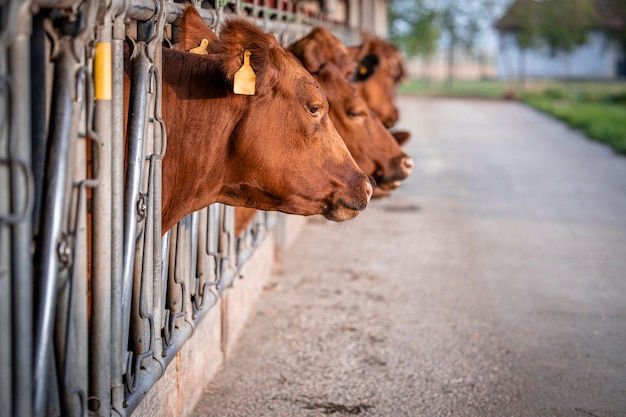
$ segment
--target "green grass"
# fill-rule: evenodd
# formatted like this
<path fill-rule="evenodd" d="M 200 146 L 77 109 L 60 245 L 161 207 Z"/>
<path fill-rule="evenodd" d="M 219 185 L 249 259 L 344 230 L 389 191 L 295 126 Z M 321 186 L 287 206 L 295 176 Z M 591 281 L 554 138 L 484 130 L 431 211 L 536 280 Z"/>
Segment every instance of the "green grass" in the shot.
<path fill-rule="evenodd" d="M 560 98 L 556 97 L 549 90 L 547 93 L 527 93 L 522 96 L 523 100 L 528 104 L 555 117 L 564 121 L 573 127 L 581 130 L 590 138 L 610 145 L 617 153 L 626 154 L 626 104 L 616 103 L 607 98 L 590 100 L 583 96 L 576 98 L 566 97 Z"/>
<path fill-rule="evenodd" d="M 463 80 L 455 81 L 450 84 L 443 81 L 435 81 L 420 79 L 413 79 L 400 85 L 399 92 L 405 94 L 431 95 L 440 96 L 466 97 L 479 98 L 499 98 L 504 97 L 509 88 L 506 82 L 495 80 L 481 80 L 471 81 Z"/>
<path fill-rule="evenodd" d="M 589 138 L 608 144 L 618 153 L 626 154 L 626 82 L 582 82 L 570 81 L 566 82 L 544 81 L 528 83 L 523 92 L 514 91 L 507 82 L 495 80 L 485 80 L 477 81 L 455 80 L 451 85 L 441 81 L 417 80 L 407 82 L 400 86 L 399 92 L 403 94 L 481 98 L 516 98 L 567 123 L 574 128 L 582 130 Z"/>

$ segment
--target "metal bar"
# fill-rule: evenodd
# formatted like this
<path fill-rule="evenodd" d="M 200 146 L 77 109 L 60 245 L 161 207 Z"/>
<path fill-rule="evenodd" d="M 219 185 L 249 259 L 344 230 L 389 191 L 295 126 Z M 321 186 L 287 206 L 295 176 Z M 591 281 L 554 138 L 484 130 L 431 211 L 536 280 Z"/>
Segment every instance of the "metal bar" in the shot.
<path fill-rule="evenodd" d="M 54 349 L 57 368 L 58 390 L 62 415 L 70 417 L 86 415 L 87 409 L 88 375 L 88 342 L 87 303 L 87 276 L 86 211 L 86 188 L 97 186 L 98 178 L 90 179 L 86 178 L 87 168 L 87 138 L 97 139 L 97 134 L 91 130 L 93 102 L 93 90 L 86 66 L 77 66 L 71 92 L 73 100 L 72 119 L 68 152 L 68 178 L 66 210 L 62 226 L 64 230 L 61 245 L 65 248 L 62 257 L 62 268 L 58 273 L 58 284 L 54 334 Z M 72 46 L 84 45 L 84 39 L 81 35 L 72 38 Z M 83 48 L 78 47 L 78 62 L 84 63 Z M 94 167 L 98 166 L 97 150 L 94 154 Z M 75 28 L 82 27 L 76 24 Z"/>
<path fill-rule="evenodd" d="M 159 123 L 155 128 L 154 118 L 155 112 L 154 106 L 161 103 L 155 96 L 160 92 L 160 88 L 156 88 L 158 72 L 155 65 L 159 63 L 163 29 L 165 23 L 163 19 L 164 4 L 161 0 L 154 21 L 139 22 L 138 27 L 138 39 L 143 43 L 147 41 L 145 51 L 150 64 L 148 84 L 149 88 L 147 92 L 150 98 L 149 113 L 149 122 L 146 126 L 145 153 L 150 155 L 150 163 L 147 167 L 148 173 L 142 181 L 145 192 L 142 196 L 144 211 L 142 227 L 137 233 L 137 239 L 143 241 L 142 245 L 138 244 L 135 254 L 135 268 L 133 288 L 131 322 L 132 350 L 134 354 L 134 361 L 127 373 L 127 389 L 133 393 L 140 382 L 140 370 L 152 366 L 157 366 L 157 371 L 163 373 L 165 369 L 160 363 L 160 332 L 156 332 L 156 326 L 161 324 L 154 319 L 160 318 L 161 310 L 155 308 L 155 302 L 159 303 L 161 287 L 158 283 L 160 278 L 160 219 L 154 220 L 154 192 L 156 160 L 161 160 L 154 148 L 161 148 L 161 131 L 163 126 Z"/>
<path fill-rule="evenodd" d="M 99 38 L 95 48 L 94 67 L 95 93 L 95 126 L 99 139 L 97 143 L 97 171 L 100 183 L 93 193 L 92 237 L 91 316 L 89 368 L 98 372 L 90 371 L 90 413 L 95 416 L 110 416 L 111 392 L 111 324 L 112 282 L 111 276 L 112 258 L 112 244 L 111 240 L 112 218 L 112 176 L 111 172 L 113 135 L 112 126 L 113 117 L 112 92 L 112 17 L 108 11 L 104 18 L 104 23 L 100 25 Z"/>
<path fill-rule="evenodd" d="M 235 249 L 236 239 L 234 235 L 234 207 L 225 205 L 221 205 L 220 209 L 220 220 L 221 222 L 219 234 L 220 271 L 221 276 L 217 286 L 218 292 L 221 293 L 227 288 L 231 286 L 235 274 L 234 272 L 237 266 L 237 262 Z"/>
<path fill-rule="evenodd" d="M 83 0 L 34 0 L 33 3 L 34 6 L 42 8 L 57 9 L 66 9 L 75 8 L 85 1 Z"/>
<path fill-rule="evenodd" d="M 153 154 L 150 159 L 152 196 L 151 202 L 152 212 L 152 230 L 153 280 L 153 305 L 155 322 L 159 327 L 162 322 L 163 306 L 165 295 L 164 291 L 162 267 L 164 262 L 162 246 L 163 246 L 161 217 L 162 219 L 162 161 L 165 155 L 167 143 L 166 128 L 162 115 L 162 82 L 159 69 L 162 65 L 161 48 L 157 48 L 152 73 L 155 88 L 154 95 L 154 105 Z M 158 361 L 162 356 L 162 341 L 160 330 L 155 337 L 154 356 Z"/>
<path fill-rule="evenodd" d="M 123 375 L 125 371 L 125 354 L 127 346 L 123 344 L 125 328 L 123 322 L 124 313 L 122 304 L 123 284 L 123 259 L 124 189 L 124 97 L 123 93 L 124 77 L 124 44 L 125 34 L 124 11 L 117 5 L 118 14 L 113 21 L 112 46 L 112 121 L 111 166 L 112 208 L 111 219 L 112 223 L 111 234 L 111 331 L 110 356 L 112 409 L 118 412 L 123 409 L 124 395 Z M 108 349 L 105 345 L 102 349 Z"/>
<path fill-rule="evenodd" d="M 167 319 L 165 323 L 163 346 L 166 352 L 169 350 L 175 337 L 177 330 L 184 327 L 182 322 L 185 315 L 185 304 L 187 289 L 185 283 L 185 277 L 190 275 L 191 269 L 191 261 L 190 257 L 184 255 L 190 255 L 191 243 L 191 238 L 193 226 L 193 215 L 188 215 L 179 222 L 174 229 L 176 232 L 171 235 L 176 237 L 170 249 L 170 265 L 166 296 L 166 301 Z"/>
<path fill-rule="evenodd" d="M 13 1 L 6 10 L 7 16 L 0 21 L 3 26 L 0 27 L 0 313 L 5 319 L 0 321 L 0 415 L 13 415 L 13 388 L 12 383 L 14 370 L 12 364 L 14 344 L 12 338 L 13 327 L 19 326 L 18 318 L 13 316 L 12 286 L 11 288 L 13 273 L 11 268 L 12 248 L 10 222 L 12 215 L 11 208 L 11 167 L 10 148 L 13 117 L 11 112 L 15 95 L 8 66 L 9 58 L 8 47 L 12 41 L 12 34 L 15 29 L 8 27 L 15 21 L 14 16 L 17 4 Z"/>
<path fill-rule="evenodd" d="M 32 279 L 32 223 L 33 183 L 31 174 L 30 115 L 30 79 L 29 75 L 30 61 L 30 43 L 31 17 L 28 1 L 20 5 L 17 16 L 16 35 L 10 48 L 9 66 L 12 74 L 14 93 L 17 99 L 13 107 L 11 156 L 19 161 L 23 169 L 19 170 L 13 169 L 11 189 L 12 193 L 12 211 L 25 213 L 23 220 L 12 226 L 12 270 L 11 295 L 12 317 L 20 321 L 13 320 L 12 334 L 13 402 L 13 417 L 32 415 L 32 356 L 33 352 L 32 301 L 33 284 Z"/>
<path fill-rule="evenodd" d="M 48 361 L 51 357 L 50 350 L 50 343 L 54 321 L 56 297 L 57 274 L 59 265 L 58 248 L 61 241 L 61 227 L 64 214 L 64 202 L 67 186 L 68 172 L 68 155 L 72 125 L 72 103 L 71 90 L 73 86 L 76 63 L 71 51 L 71 38 L 65 36 L 60 40 L 61 44 L 59 55 L 55 60 L 55 68 L 52 103 L 53 114 L 51 114 L 49 146 L 42 209 L 46 216 L 42 217 L 38 243 L 35 256 L 38 261 L 34 272 L 37 279 L 38 299 L 37 315 L 35 325 L 34 384 L 34 416 L 43 416 L 48 385 L 47 380 Z"/>
<path fill-rule="evenodd" d="M 136 46 L 139 50 L 137 56 L 131 60 L 132 66 L 130 99 L 129 118 L 127 132 L 127 165 L 124 205 L 124 233 L 123 244 L 124 250 L 123 259 L 122 298 L 123 321 L 122 330 L 122 348 L 127 349 L 129 336 L 131 309 L 131 303 L 133 283 L 133 267 L 135 254 L 137 225 L 137 207 L 139 200 L 139 190 L 142 176 L 144 155 L 144 145 L 146 129 L 147 86 L 150 64 L 146 54 L 146 46 L 145 42 L 139 42 Z"/>
<path fill-rule="evenodd" d="M 31 104 L 30 108 L 32 132 L 32 170 L 34 178 L 35 188 L 33 215 L 33 232 L 37 233 L 41 211 L 43 183 L 47 145 L 46 106 L 47 102 L 46 97 L 47 84 L 46 73 L 46 44 L 44 26 L 44 14 L 40 12 L 33 16 L 32 25 L 31 48 L 31 64 L 29 69 L 31 81 Z"/>
<path fill-rule="evenodd" d="M 158 3 L 154 0 L 133 0 L 126 13 L 126 17 L 133 20 L 142 21 L 152 20 L 158 12 Z M 182 3 L 164 2 L 164 15 L 166 23 L 173 23 L 182 17 L 186 4 Z M 198 10 L 203 19 L 208 22 L 209 25 L 214 25 L 217 21 L 217 14 L 215 10 L 204 9 L 200 8 Z"/>
<path fill-rule="evenodd" d="M 68 217 L 67 247 L 71 249 L 71 260 L 66 268 L 59 272 L 58 277 L 59 286 L 57 294 L 56 320 L 54 333 L 60 402 L 63 416 L 73 417 L 83 416 L 87 411 L 88 366 L 87 355 L 88 348 L 87 337 L 88 331 L 86 297 L 82 296 L 87 292 L 86 280 L 87 259 L 83 233 L 85 224 L 85 189 L 88 181 L 82 180 L 78 186 L 72 189 L 72 199 Z M 75 155 L 74 161 L 76 175 L 80 175 L 78 168 L 84 168 L 85 160 L 84 143 L 77 144 L 78 152 L 69 152 Z"/>

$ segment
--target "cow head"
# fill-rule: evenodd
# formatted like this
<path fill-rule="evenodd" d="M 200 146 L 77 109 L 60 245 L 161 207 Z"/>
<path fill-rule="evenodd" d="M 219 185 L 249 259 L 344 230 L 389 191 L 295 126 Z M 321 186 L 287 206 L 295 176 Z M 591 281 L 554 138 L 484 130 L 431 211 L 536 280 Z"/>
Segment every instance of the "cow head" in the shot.
<path fill-rule="evenodd" d="M 397 186 L 399 181 L 408 177 L 413 168 L 413 162 L 401 149 L 395 139 L 368 107 L 365 102 L 356 92 L 355 88 L 348 82 L 339 69 L 332 63 L 324 63 L 315 76 L 326 93 L 330 106 L 330 115 L 334 125 L 361 169 L 367 174 L 373 177 L 379 187 Z"/>
<path fill-rule="evenodd" d="M 397 121 L 399 117 L 398 109 L 395 105 L 395 92 L 397 85 L 404 76 L 404 70 L 400 53 L 393 44 L 371 36 L 364 36 L 362 45 L 348 48 L 357 65 L 354 81 L 355 86 L 359 93 L 387 127 L 392 127 Z"/>
<path fill-rule="evenodd" d="M 340 221 L 352 218 L 367 206 L 373 190 L 368 177 L 359 169 L 328 116 L 328 101 L 323 91 L 313 77 L 269 35 L 247 21 L 235 19 L 226 22 L 217 40 L 192 6 L 185 10 L 182 26 L 181 49 L 188 50 L 189 33 L 209 41 L 205 55 L 196 55 L 181 51 L 163 49 L 163 94 L 164 116 L 168 130 L 168 148 L 163 164 L 163 225 L 165 231 L 186 214 L 215 202 L 232 205 L 304 215 L 322 214 L 330 220 Z M 256 75 L 256 94 L 248 96 L 236 95 L 232 92 L 233 75 L 242 67 L 244 51 L 250 51 L 250 63 Z"/>
<path fill-rule="evenodd" d="M 312 73 L 318 72 L 323 65 L 328 62 L 334 63 L 342 74 L 347 78 L 351 78 L 354 74 L 356 67 L 355 63 L 345 45 L 328 30 L 321 27 L 316 27 L 306 36 L 289 46 L 288 50 L 299 59 L 307 70 Z"/>
<path fill-rule="evenodd" d="M 287 49 L 301 61 L 306 69 L 313 74 L 324 90 L 329 100 L 331 119 L 356 161 L 366 174 L 371 175 L 379 186 L 395 184 L 409 175 L 413 167 L 413 163 L 409 157 L 403 153 L 398 144 L 376 116 L 372 112 L 348 80 L 353 76 L 353 62 L 342 42 L 326 29 L 318 27 Z"/>

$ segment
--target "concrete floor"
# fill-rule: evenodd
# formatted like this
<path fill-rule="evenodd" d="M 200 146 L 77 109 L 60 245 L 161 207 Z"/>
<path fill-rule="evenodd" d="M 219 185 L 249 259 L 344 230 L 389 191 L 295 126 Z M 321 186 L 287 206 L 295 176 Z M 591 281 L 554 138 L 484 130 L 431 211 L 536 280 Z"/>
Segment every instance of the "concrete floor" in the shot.
<path fill-rule="evenodd" d="M 338 224 L 312 217 L 295 243 L 283 253 L 235 349 L 196 407 L 195 416 L 304 416 L 349 415 L 376 416 L 613 417 L 626 416 L 626 159 L 542 114 L 513 102 L 399 98 L 402 117 L 400 127 L 414 132 L 405 150 L 415 159 L 416 171 L 391 197 L 375 201 L 354 221 Z"/>

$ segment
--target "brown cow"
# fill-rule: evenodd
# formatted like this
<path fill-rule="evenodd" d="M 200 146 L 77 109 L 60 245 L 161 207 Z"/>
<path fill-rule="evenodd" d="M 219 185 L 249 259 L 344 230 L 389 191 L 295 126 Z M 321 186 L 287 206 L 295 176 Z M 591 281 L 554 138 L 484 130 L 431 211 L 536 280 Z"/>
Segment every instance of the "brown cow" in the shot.
<path fill-rule="evenodd" d="M 329 62 L 323 65 L 314 76 L 326 93 L 329 101 L 331 120 L 361 169 L 368 175 L 372 176 L 377 186 L 384 189 L 396 188 L 400 181 L 406 179 L 413 170 L 413 161 L 405 154 L 389 132 L 357 93 L 355 89 L 346 79 L 335 65 Z"/>
<path fill-rule="evenodd" d="M 232 205 L 304 215 L 322 214 L 330 220 L 341 221 L 353 218 L 366 207 L 372 193 L 372 187 L 367 176 L 360 170 L 328 117 L 328 102 L 321 87 L 305 69 L 278 44 L 274 37 L 266 34 L 249 22 L 232 19 L 224 25 L 219 40 L 212 34 L 206 56 L 163 48 L 163 115 L 167 127 L 168 143 L 163 165 L 162 223 L 164 232 L 188 214 L 216 202 Z M 245 50 L 251 53 L 251 65 L 256 73 L 256 95 L 234 95 L 233 91 L 233 75 L 241 68 Z M 183 17 L 182 36 L 194 36 L 195 22 L 204 22 L 193 7 L 187 7 Z M 125 85 L 125 100 L 129 95 L 128 73 Z"/>
<path fill-rule="evenodd" d="M 394 139 L 348 81 L 354 70 L 354 63 L 341 41 L 324 28 L 316 28 L 310 33 L 287 48 L 289 52 L 293 53 L 315 77 L 325 91 L 329 101 L 331 119 L 357 162 L 366 174 L 371 175 L 381 188 L 393 188 L 398 185 L 398 181 L 405 179 L 412 172 L 413 161 L 403 152 Z"/>
<path fill-rule="evenodd" d="M 398 121 L 399 113 L 395 103 L 395 93 L 397 85 L 405 76 L 402 58 L 396 47 L 391 43 L 376 37 L 364 35 L 362 45 L 348 48 L 357 65 L 354 83 L 359 93 L 373 110 L 381 119 L 386 127 L 392 127 Z"/>
<path fill-rule="evenodd" d="M 406 78 L 402 55 L 394 44 L 376 37 L 364 35 L 364 43 L 360 46 L 348 48 L 357 62 L 357 69 L 354 81 L 360 93 L 381 119 L 387 120 L 386 126 L 390 127 L 396 123 L 398 114 L 393 98 L 398 84 Z M 392 134 L 399 145 L 405 144 L 410 137 L 410 132 L 404 131 L 393 131 Z"/>

